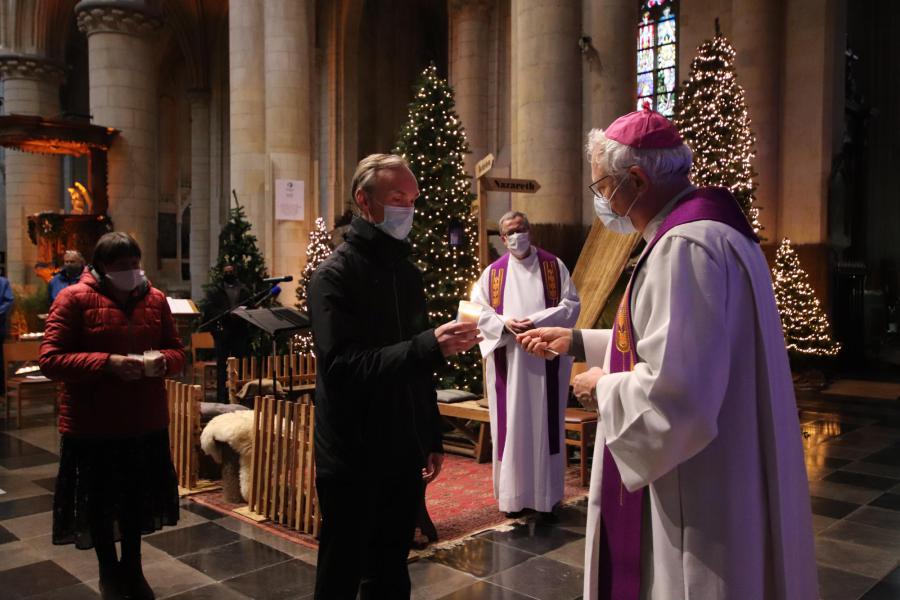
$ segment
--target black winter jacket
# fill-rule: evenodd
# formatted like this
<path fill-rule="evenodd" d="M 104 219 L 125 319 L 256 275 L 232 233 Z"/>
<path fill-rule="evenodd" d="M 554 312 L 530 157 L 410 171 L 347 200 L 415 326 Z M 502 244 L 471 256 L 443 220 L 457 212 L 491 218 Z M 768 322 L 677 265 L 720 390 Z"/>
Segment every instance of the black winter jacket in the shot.
<path fill-rule="evenodd" d="M 317 359 L 315 442 L 317 477 L 346 478 L 381 478 L 394 474 L 401 475 L 422 468 L 429 452 L 443 452 L 433 373 L 444 360 L 432 329 L 428 323 L 421 272 L 409 261 L 410 244 L 393 239 L 363 219 L 355 216 L 343 244 L 315 270 L 308 288 L 308 304 Z"/>

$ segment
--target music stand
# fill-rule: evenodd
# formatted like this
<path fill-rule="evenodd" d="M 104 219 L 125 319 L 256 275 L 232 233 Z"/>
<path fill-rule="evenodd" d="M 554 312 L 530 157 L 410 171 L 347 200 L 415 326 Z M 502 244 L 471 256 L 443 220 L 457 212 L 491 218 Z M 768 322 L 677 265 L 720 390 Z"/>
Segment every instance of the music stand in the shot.
<path fill-rule="evenodd" d="M 279 334 L 291 333 L 310 328 L 310 320 L 306 314 L 293 308 L 285 307 L 251 309 L 237 308 L 232 311 L 234 315 L 243 319 L 255 327 L 265 332 L 272 338 L 273 358 L 273 373 L 277 354 L 277 338 Z M 289 377 L 289 398 L 293 393 L 293 379 L 292 364 L 289 359 L 288 363 Z M 262 393 L 263 366 L 262 359 L 262 352 L 260 352 L 259 393 Z"/>

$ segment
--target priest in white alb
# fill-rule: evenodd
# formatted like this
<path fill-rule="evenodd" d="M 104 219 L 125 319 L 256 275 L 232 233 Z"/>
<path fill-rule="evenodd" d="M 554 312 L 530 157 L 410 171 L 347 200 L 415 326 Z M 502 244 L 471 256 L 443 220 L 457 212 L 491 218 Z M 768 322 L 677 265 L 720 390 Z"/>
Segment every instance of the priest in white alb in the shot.
<path fill-rule="evenodd" d="M 511 516 L 518 516 L 524 509 L 533 509 L 551 520 L 553 507 L 563 498 L 565 469 L 564 422 L 572 360 L 567 356 L 548 361 L 528 354 L 516 343 L 516 335 L 536 327 L 573 327 L 580 310 L 579 298 L 564 263 L 546 250 L 530 245 L 530 223 L 522 212 L 509 212 L 499 220 L 501 238 L 509 251 L 484 271 L 472 292 L 472 301 L 483 306 L 478 324 L 484 340 L 479 346 L 485 359 L 485 392 L 488 396 L 493 447 L 493 469 L 494 491 L 500 510 Z"/>
<path fill-rule="evenodd" d="M 599 418 L 590 491 L 585 557 L 584 600 L 692 599 L 715 600 L 815 600 L 818 596 L 808 489 L 795 396 L 770 273 L 756 236 L 731 193 L 722 187 L 697 188 L 689 182 L 692 154 L 666 117 L 646 109 L 619 118 L 604 131 L 591 131 L 588 145 L 596 213 L 608 228 L 621 233 L 640 232 L 647 243 L 627 287 L 612 330 L 535 329 L 518 336 L 524 348 L 546 358 L 548 350 L 584 358 L 592 368 L 573 381 L 577 398 L 598 408 Z"/>

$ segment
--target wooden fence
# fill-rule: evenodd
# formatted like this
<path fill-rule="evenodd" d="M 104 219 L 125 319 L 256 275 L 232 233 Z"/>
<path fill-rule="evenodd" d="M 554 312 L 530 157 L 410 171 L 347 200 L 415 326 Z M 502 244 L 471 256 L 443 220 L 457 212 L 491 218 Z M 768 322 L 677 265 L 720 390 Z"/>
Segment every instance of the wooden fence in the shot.
<path fill-rule="evenodd" d="M 295 402 L 275 399 L 271 396 L 255 397 L 251 485 L 248 509 L 250 512 L 306 534 L 318 536 L 321 520 L 315 489 L 314 438 L 314 408 L 311 395 L 306 394 Z"/>

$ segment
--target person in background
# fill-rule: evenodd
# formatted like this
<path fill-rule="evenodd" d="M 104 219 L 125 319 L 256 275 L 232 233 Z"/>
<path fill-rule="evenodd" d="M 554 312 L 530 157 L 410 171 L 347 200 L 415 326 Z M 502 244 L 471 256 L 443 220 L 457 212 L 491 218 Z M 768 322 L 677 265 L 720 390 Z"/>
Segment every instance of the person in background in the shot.
<path fill-rule="evenodd" d="M 226 387 L 227 371 L 227 358 L 232 357 L 242 358 L 250 355 L 252 334 L 248 325 L 245 321 L 233 315 L 227 315 L 212 325 L 212 333 L 215 343 L 217 383 L 217 401 L 221 403 L 229 403 Z M 231 264 L 225 264 L 222 269 L 221 283 L 215 288 L 204 308 L 204 319 L 212 318 L 230 309 L 246 304 L 252 297 L 250 289 L 238 278 L 235 266 Z"/>
<path fill-rule="evenodd" d="M 60 292 L 67 287 L 78 282 L 84 272 L 85 262 L 83 255 L 76 250 L 67 250 L 64 254 L 64 262 L 63 266 L 51 279 L 48 285 L 50 302 L 52 304 Z"/>
<path fill-rule="evenodd" d="M 486 268 L 472 291 L 472 301 L 483 306 L 478 325 L 485 339 L 480 345 L 485 361 L 485 391 L 489 401 L 493 456 L 494 494 L 502 511 L 512 518 L 519 517 L 525 509 L 539 511 L 542 522 L 554 522 L 553 508 L 563 498 L 566 460 L 564 423 L 572 361 L 568 356 L 546 361 L 526 353 L 516 342 L 516 335 L 537 327 L 573 327 L 580 313 L 580 300 L 565 265 L 556 256 L 531 244 L 529 218 L 522 212 L 510 211 L 499 219 L 500 237 L 509 252 Z"/>
<path fill-rule="evenodd" d="M 169 450 L 167 401 L 163 377 L 179 374 L 185 361 L 184 351 L 164 293 L 152 286 L 141 269 L 141 249 L 129 233 L 111 232 L 101 237 L 94 250 L 92 266 L 78 283 L 63 289 L 50 309 L 39 361 L 44 376 L 63 383 L 59 407 L 60 461 L 54 499 L 52 540 L 54 544 L 73 544 L 80 549 L 94 548 L 99 564 L 99 586 L 103 599 L 151 600 L 155 595 L 143 575 L 141 561 L 141 536 L 174 524 L 180 519 L 177 480 Z M 121 559 L 117 555 L 116 542 L 121 540 Z"/>
<path fill-rule="evenodd" d="M 4 365 L 0 370 L 0 391 L 5 392 L 5 380 L 7 376 L 4 359 L 2 342 L 7 338 L 9 327 L 9 319 L 13 307 L 14 299 L 13 291 L 7 278 L 0 275 L 0 365 Z"/>

